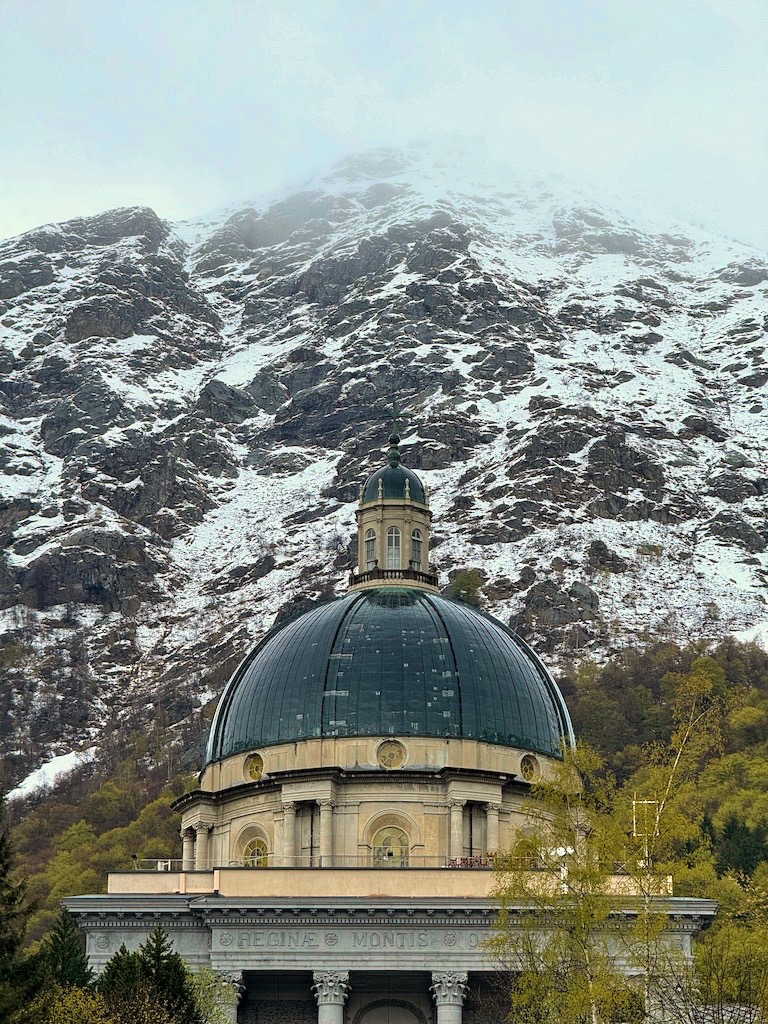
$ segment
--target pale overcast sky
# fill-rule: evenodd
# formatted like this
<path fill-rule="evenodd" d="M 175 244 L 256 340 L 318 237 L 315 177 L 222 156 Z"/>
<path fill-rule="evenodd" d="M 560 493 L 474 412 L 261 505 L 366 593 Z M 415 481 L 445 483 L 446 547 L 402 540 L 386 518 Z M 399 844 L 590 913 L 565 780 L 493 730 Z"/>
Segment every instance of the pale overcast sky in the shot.
<path fill-rule="evenodd" d="M 768 249 L 768 0 L 338 0 L 0 0 L 0 96 L 2 100 L 0 238 L 38 225 L 121 205 L 148 204 L 164 217 L 182 218 L 296 182 L 350 151 L 452 132 L 468 132 L 496 158 L 531 161 L 604 184 L 614 193 L 626 192 L 676 216 Z"/>

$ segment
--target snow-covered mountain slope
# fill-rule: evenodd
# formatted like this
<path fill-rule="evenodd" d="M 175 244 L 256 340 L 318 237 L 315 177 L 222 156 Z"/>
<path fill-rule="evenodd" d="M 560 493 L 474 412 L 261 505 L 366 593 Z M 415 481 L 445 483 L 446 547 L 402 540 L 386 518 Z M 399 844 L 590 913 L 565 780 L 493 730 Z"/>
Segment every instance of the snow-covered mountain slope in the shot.
<path fill-rule="evenodd" d="M 387 407 L 395 397 L 406 411 L 403 457 L 430 484 L 435 520 L 434 562 L 443 577 L 464 566 L 482 569 L 488 609 L 524 632 L 553 662 L 590 649 L 598 654 L 644 637 L 690 638 L 743 630 L 767 619 L 768 256 L 686 226 L 661 223 L 569 184 L 393 150 L 350 158 L 299 190 L 197 222 L 171 225 L 147 209 L 123 209 L 33 231 L 0 245 L 0 524 L 5 552 L 0 578 L 5 675 L 2 734 L 13 781 L 34 761 L 156 712 L 177 721 L 218 690 L 232 666 L 295 595 L 328 596 L 345 588 L 358 485 L 386 450 Z"/>

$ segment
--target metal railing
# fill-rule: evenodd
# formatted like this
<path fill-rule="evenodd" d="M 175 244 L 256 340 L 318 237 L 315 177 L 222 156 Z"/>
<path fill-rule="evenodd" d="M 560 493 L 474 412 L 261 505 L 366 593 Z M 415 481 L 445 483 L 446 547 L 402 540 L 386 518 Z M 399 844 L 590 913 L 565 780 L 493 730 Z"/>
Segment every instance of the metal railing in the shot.
<path fill-rule="evenodd" d="M 191 864 L 186 867 L 181 859 L 133 859 L 133 869 L 143 871 L 178 872 L 185 870 L 192 870 L 272 868 L 294 868 L 411 869 L 427 868 L 436 869 L 494 869 L 494 860 L 492 856 L 476 856 L 452 858 L 416 855 L 412 854 L 388 856 L 371 853 L 357 856 L 325 856 L 305 854 L 291 857 L 275 854 L 268 854 L 249 860 L 231 860 L 224 864 L 209 862 L 205 868 L 198 868 Z"/>
<path fill-rule="evenodd" d="M 377 567 L 361 573 L 351 573 L 349 579 L 350 585 L 354 585 L 369 582 L 401 580 L 409 580 L 437 587 L 439 577 L 435 574 L 420 571 L 412 568 L 404 569 L 384 569 Z"/>

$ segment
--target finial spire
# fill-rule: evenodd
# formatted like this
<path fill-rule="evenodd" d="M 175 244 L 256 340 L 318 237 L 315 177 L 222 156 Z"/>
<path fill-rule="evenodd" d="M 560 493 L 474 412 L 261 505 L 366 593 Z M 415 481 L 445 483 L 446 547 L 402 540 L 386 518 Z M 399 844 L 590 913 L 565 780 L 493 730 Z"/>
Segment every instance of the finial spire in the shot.
<path fill-rule="evenodd" d="M 394 467 L 400 464 L 401 458 L 399 447 L 400 437 L 397 430 L 399 420 L 402 418 L 401 413 L 396 400 L 394 400 L 390 414 L 392 425 L 392 431 L 389 438 L 390 448 L 387 456 L 390 466 Z"/>

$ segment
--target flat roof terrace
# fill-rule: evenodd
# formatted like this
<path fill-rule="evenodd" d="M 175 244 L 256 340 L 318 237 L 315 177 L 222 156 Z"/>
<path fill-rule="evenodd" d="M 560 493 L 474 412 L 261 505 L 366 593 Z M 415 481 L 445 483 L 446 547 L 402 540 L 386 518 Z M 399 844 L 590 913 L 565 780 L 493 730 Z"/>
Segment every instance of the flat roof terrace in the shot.
<path fill-rule="evenodd" d="M 249 897 L 281 900 L 296 897 L 312 897 L 317 899 L 354 897 L 367 898 L 411 898 L 426 897 L 489 900 L 499 879 L 493 868 L 462 869 L 426 867 L 248 867 L 216 867 L 209 871 L 185 871 L 168 869 L 138 870 L 110 873 L 108 881 L 108 894 L 123 895 L 217 894 L 222 897 Z M 631 897 L 641 895 L 634 880 L 629 875 L 611 875 L 606 888 L 612 895 Z M 656 896 L 672 896 L 671 878 L 659 875 Z M 542 885 L 557 884 L 550 876 L 540 872 L 530 872 Z M 157 862 L 170 865 L 174 862 Z"/>

